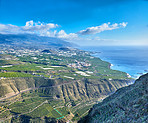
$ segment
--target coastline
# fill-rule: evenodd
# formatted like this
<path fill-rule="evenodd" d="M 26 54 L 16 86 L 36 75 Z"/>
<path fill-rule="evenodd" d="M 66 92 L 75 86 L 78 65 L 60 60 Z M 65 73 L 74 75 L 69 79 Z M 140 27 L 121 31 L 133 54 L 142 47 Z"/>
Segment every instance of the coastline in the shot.
<path fill-rule="evenodd" d="M 88 52 L 91 56 L 101 59 L 103 61 L 108 62 L 109 66 L 109 69 L 116 70 L 116 69 L 111 68 L 114 67 L 114 64 L 113 64 L 106 60 L 104 60 L 101 58 L 97 56 L 94 55 L 98 53 L 97 51 L 96 53 L 94 52 L 83 50 L 84 51 Z M 129 77 L 129 81 L 130 79 L 133 81 L 130 81 L 125 85 L 126 86 L 133 84 L 134 84 L 134 83 L 137 78 L 133 78 L 130 74 L 119 69 L 119 70 L 117 68 L 117 71 L 119 71 L 126 73 L 127 77 L 128 79 Z M 100 53 L 100 52 L 99 51 L 99 53 Z M 138 78 L 139 78 L 139 77 L 138 76 Z"/>
<path fill-rule="evenodd" d="M 114 69 L 115 66 L 117 66 L 113 64 L 108 61 L 101 59 L 103 58 L 97 57 L 104 61 L 108 62 L 110 64 L 109 68 L 113 70 L 116 70 L 121 71 L 126 73 L 128 78 L 131 78 L 135 80 L 137 79 L 142 75 L 147 74 L 145 73 L 144 73 L 140 75 L 140 73 L 138 76 L 138 74 L 134 76 L 133 76 L 126 72 L 121 70 L 122 69 Z M 96 56 L 95 55 L 95 57 L 96 57 Z"/>
<path fill-rule="evenodd" d="M 108 61 L 104 60 L 102 58 L 95 56 L 94 55 L 98 53 L 98 52 L 94 53 L 93 51 L 93 53 L 90 51 L 86 51 L 89 52 L 91 56 L 98 58 L 100 58 L 101 60 L 109 63 L 109 69 L 116 70 L 123 72 L 125 72 L 126 73 L 128 78 L 130 79 L 130 78 L 134 80 L 136 80 L 138 78 L 134 78 L 128 73 L 119 69 L 120 70 L 111 68 L 113 67 L 116 66 Z M 140 77 L 139 75 L 138 79 L 139 78 Z M 85 51 L 85 50 L 84 49 L 84 51 Z M 99 53 L 100 53 L 101 52 L 99 52 Z M 143 75 L 144 75 L 144 74 L 143 73 Z"/>
<path fill-rule="evenodd" d="M 132 78 L 132 76 L 128 73 L 126 71 L 126 75 L 127 73 L 128 78 Z M 110 63 L 110 67 L 110 69 L 114 69 L 112 68 L 111 67 L 112 67 L 115 65 Z"/>
<path fill-rule="evenodd" d="M 147 61 L 148 63 L 148 58 L 147 54 L 148 52 L 148 48 L 146 47 L 139 46 L 138 49 L 135 45 L 135 47 L 123 46 L 88 46 L 84 47 L 80 47 L 82 50 L 90 52 L 92 56 L 100 58 L 101 60 L 109 62 L 112 65 L 108 66 L 110 67 L 110 69 L 121 71 L 129 74 L 132 78 L 136 79 L 140 77 L 142 75 L 148 72 L 148 66 Z M 93 53 L 93 54 L 91 53 L 92 51 Z"/>

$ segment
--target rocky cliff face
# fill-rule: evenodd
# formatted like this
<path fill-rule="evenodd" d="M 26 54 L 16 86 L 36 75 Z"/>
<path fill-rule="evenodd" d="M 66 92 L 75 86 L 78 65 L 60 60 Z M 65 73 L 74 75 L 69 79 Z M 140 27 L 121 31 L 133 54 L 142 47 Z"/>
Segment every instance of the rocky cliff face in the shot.
<path fill-rule="evenodd" d="M 112 81 L 104 80 L 96 80 L 90 79 L 74 80 L 70 80 L 54 79 L 50 79 L 34 77 L 35 78 L 11 78 L 1 79 L 0 82 L 0 100 L 2 100 L 21 93 L 24 92 L 32 90 L 35 90 L 43 93 L 48 94 L 55 98 L 60 98 L 66 101 L 82 99 L 88 100 L 93 99 L 100 99 L 105 97 L 114 92 L 118 89 L 128 84 L 129 80 L 110 80 Z"/>
<path fill-rule="evenodd" d="M 89 111 L 90 107 L 95 104 L 99 101 L 105 98 L 116 91 L 118 89 L 122 87 L 127 85 L 131 80 L 121 80 L 116 79 L 112 80 L 100 79 L 87 79 L 85 78 L 77 80 L 65 79 L 52 79 L 41 77 L 28 77 L 24 78 L 18 77 L 20 78 L 0 78 L 0 108 L 1 106 L 0 115 L 0 122 L 10 122 L 14 123 L 19 122 L 46 122 L 46 120 L 53 120 L 52 117 L 56 121 L 62 117 L 61 121 L 64 122 L 71 120 L 73 121 L 77 121 L 80 115 L 82 117 L 85 113 Z M 60 114 L 55 110 L 55 109 L 59 110 Z"/>
<path fill-rule="evenodd" d="M 93 106 L 88 115 L 80 121 L 78 122 L 83 123 L 118 123 L 116 122 L 121 123 L 119 122 L 126 123 L 131 122 L 144 123 L 148 122 L 148 74 L 142 76 L 137 80 L 136 80 L 134 84 L 127 87 L 122 88 L 118 90 L 112 95 L 103 100 L 103 102 Z"/>

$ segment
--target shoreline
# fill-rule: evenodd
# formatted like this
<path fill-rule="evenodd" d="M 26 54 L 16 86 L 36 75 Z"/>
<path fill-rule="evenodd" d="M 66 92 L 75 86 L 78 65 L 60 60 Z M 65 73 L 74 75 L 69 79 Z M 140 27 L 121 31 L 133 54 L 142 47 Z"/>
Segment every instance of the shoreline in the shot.
<path fill-rule="evenodd" d="M 116 70 L 123 72 L 125 72 L 126 73 L 128 78 L 130 79 L 130 78 L 134 79 L 135 80 L 141 76 L 140 74 L 136 79 L 135 77 L 133 78 L 132 75 L 131 75 L 128 73 L 119 69 L 115 69 L 111 67 L 113 67 L 116 66 L 108 61 L 104 60 L 101 58 L 97 56 L 93 56 L 93 54 L 97 54 L 98 53 L 93 53 L 92 55 L 91 51 L 86 51 L 89 52 L 91 56 L 101 59 L 101 60 L 109 63 L 109 69 Z M 142 75 L 144 75 L 143 73 Z M 84 49 L 84 51 L 85 51 L 85 50 Z"/>
<path fill-rule="evenodd" d="M 80 49 L 85 51 L 89 52 L 91 56 L 99 58 L 102 60 L 107 62 L 110 63 L 109 68 L 113 70 L 116 70 L 124 72 L 129 74 L 132 78 L 137 79 L 142 75 L 146 74 L 147 73 L 148 73 L 147 65 L 144 65 L 139 62 L 141 61 L 137 61 L 137 64 L 133 64 L 135 60 L 129 60 L 132 62 L 126 62 L 128 60 L 129 55 L 127 58 L 127 60 L 124 58 L 126 58 L 126 56 L 125 52 L 121 53 L 121 56 L 121 58 L 118 58 L 120 55 L 119 53 L 115 54 L 115 55 L 114 57 L 114 53 L 117 53 L 113 51 L 116 51 L 116 49 L 112 49 L 106 50 L 106 49 L 104 50 L 101 46 L 99 47 L 100 46 L 95 47 L 91 47 L 87 46 L 89 47 L 80 47 Z M 136 54 L 135 53 L 135 52 L 130 50 L 126 50 L 127 48 L 125 47 L 125 51 L 130 51 L 128 52 Z M 112 59 L 109 59 L 110 57 L 109 58 L 110 54 Z M 121 60 L 126 60 L 125 62 L 123 62 Z M 113 61 L 117 62 L 117 64 L 115 63 L 113 63 Z M 147 62 L 147 60 L 144 61 Z M 123 54 L 125 54 L 125 55 L 122 55 Z M 132 66 L 134 65 L 135 67 Z M 140 51 L 141 53 L 141 50 Z M 109 52 L 110 51 L 112 52 Z M 131 57 L 132 59 L 132 56 Z"/>
<path fill-rule="evenodd" d="M 140 75 L 137 77 L 131 77 L 133 76 L 128 73 L 119 69 L 115 69 L 111 67 L 117 66 L 113 64 L 108 61 L 101 58 L 101 57 L 94 55 L 102 52 L 99 52 L 95 51 L 95 53 L 91 51 L 86 51 L 89 52 L 91 56 L 101 59 L 101 60 L 109 63 L 109 69 L 116 70 L 123 72 L 125 72 L 128 78 L 130 79 L 130 78 L 134 80 L 138 79 L 141 75 Z M 82 50 L 85 51 L 87 50 Z M 143 73 L 143 75 L 144 75 L 144 74 Z"/>

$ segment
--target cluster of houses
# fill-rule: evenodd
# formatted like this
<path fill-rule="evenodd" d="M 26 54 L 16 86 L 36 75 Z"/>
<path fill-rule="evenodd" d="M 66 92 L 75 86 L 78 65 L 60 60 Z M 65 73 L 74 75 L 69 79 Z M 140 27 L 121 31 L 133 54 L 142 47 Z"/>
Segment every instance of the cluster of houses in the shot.
<path fill-rule="evenodd" d="M 87 67 L 91 66 L 91 64 L 86 62 L 80 62 L 76 60 L 75 59 L 75 63 L 71 63 L 67 65 L 68 67 L 77 68 L 79 69 L 83 67 Z"/>
<path fill-rule="evenodd" d="M 5 48 L 1 47 L 0 54 L 15 54 L 15 56 L 24 56 L 35 55 L 39 55 L 41 51 L 41 50 L 32 49 L 22 48 L 24 47 L 17 48 L 19 47 L 14 47 L 8 45 L 4 46 L 4 47 Z M 12 59 L 8 59 L 6 60 L 10 60 Z"/>

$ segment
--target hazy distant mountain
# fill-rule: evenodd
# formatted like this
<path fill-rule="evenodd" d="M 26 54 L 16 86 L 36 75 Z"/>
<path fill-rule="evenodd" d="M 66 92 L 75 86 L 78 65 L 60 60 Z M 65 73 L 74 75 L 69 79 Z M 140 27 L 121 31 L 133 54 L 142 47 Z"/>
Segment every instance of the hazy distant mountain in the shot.
<path fill-rule="evenodd" d="M 27 34 L 0 34 L 0 44 L 6 44 L 20 46 L 18 45 L 22 46 L 37 47 L 41 47 L 39 48 L 44 47 L 44 48 L 47 47 L 71 47 L 76 46 L 75 44 L 68 42 L 58 38 L 50 37 L 39 36 L 35 35 Z"/>

